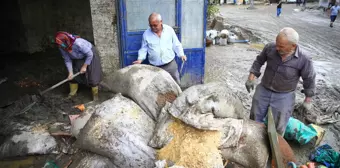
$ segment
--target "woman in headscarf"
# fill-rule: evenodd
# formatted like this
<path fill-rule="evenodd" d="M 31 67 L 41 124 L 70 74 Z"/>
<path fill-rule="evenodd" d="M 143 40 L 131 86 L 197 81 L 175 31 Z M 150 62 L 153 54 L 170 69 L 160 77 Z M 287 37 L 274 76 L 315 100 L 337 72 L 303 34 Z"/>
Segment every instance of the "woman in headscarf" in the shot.
<path fill-rule="evenodd" d="M 78 83 L 86 85 L 92 87 L 92 93 L 94 101 L 98 100 L 98 85 L 102 78 L 102 69 L 99 56 L 95 48 L 91 43 L 84 39 L 72 34 L 65 32 L 57 32 L 55 37 L 55 41 L 58 46 L 61 53 L 65 61 L 66 66 L 68 71 L 68 78 L 70 81 L 70 92 L 68 98 L 71 98 L 77 95 L 76 94 L 78 89 Z M 81 71 L 81 75 L 79 75 L 73 79 L 72 78 L 73 74 Z"/>

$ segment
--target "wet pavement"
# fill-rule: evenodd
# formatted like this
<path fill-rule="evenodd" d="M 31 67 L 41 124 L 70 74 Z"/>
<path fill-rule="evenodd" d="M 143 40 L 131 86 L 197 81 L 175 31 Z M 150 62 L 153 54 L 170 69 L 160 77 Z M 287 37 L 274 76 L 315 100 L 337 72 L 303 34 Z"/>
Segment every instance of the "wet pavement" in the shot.
<path fill-rule="evenodd" d="M 242 101 L 249 116 L 251 100 L 253 93 L 248 93 L 245 88 L 244 84 L 247 79 L 249 73 L 248 71 L 257 55 L 266 43 L 274 41 L 277 34 L 283 27 L 292 27 L 299 33 L 300 37 L 299 45 L 308 52 L 314 61 L 314 65 L 317 75 L 316 79 L 317 83 L 316 95 L 313 99 L 314 106 L 313 110 L 326 113 L 328 107 L 337 106 L 340 99 L 339 84 L 340 74 L 339 76 L 340 55 L 340 22 L 336 21 L 333 28 L 329 28 L 329 17 L 321 10 L 308 10 L 302 11 L 294 4 L 283 4 L 281 17 L 276 17 L 276 4 L 272 6 L 256 6 L 256 10 L 248 10 L 246 6 L 239 6 L 227 5 L 219 6 L 220 12 L 226 20 L 228 24 L 239 26 L 251 31 L 257 36 L 261 38 L 262 44 L 236 44 L 225 46 L 212 46 L 206 48 L 205 82 L 218 81 L 223 82 L 236 92 Z M 332 146 L 335 150 L 339 151 L 340 142 L 339 139 L 339 131 L 334 128 L 339 128 L 340 122 L 323 125 L 327 130 L 325 137 L 321 144 L 327 143 Z M 309 152 L 313 149 L 313 145 L 300 146 L 294 143 L 290 143 L 300 163 L 304 163 L 308 160 Z M 296 103 L 301 103 L 305 97 L 299 92 L 303 86 L 299 83 L 296 94 L 297 94 Z M 330 113 L 339 113 L 340 107 L 336 110 L 330 111 Z M 307 7 L 316 5 L 314 4 L 307 4 Z M 261 82 L 258 78 L 257 82 Z"/>
<path fill-rule="evenodd" d="M 317 73 L 317 95 L 314 99 L 316 108 L 324 112 L 327 107 L 332 106 L 340 101 L 339 67 L 340 63 L 340 22 L 338 19 L 332 28 L 329 27 L 329 21 L 328 16 L 321 11 L 315 10 L 296 11 L 296 6 L 293 4 L 283 4 L 282 17 L 276 17 L 276 6 L 256 6 L 257 10 L 247 10 L 245 6 L 234 6 L 228 5 L 219 7 L 221 12 L 229 24 L 239 26 L 251 31 L 255 34 L 260 37 L 263 43 L 259 44 L 236 44 L 225 46 L 214 46 L 206 48 L 205 82 L 219 81 L 223 82 L 236 92 L 239 97 L 243 102 L 248 114 L 253 93 L 248 93 L 245 88 L 244 84 L 247 78 L 249 68 L 262 47 L 268 42 L 274 41 L 279 30 L 287 26 L 292 27 L 297 30 L 300 35 L 300 45 L 309 52 L 314 61 L 314 65 Z M 0 101 L 1 107 L 18 99 L 25 94 L 33 95 L 38 93 L 38 89 L 43 90 L 65 78 L 67 74 L 64 69 L 63 61 L 57 51 L 51 51 L 32 57 L 25 59 L 18 59 L 14 56 L 12 61 L 8 61 L 3 65 L 0 78 L 8 76 L 8 80 L 0 85 L 3 95 Z M 340 123 L 335 124 L 330 124 L 323 126 L 328 129 L 323 143 L 328 143 L 334 148 L 339 151 L 340 143 L 339 139 Z M 45 121 L 52 119 L 57 121 L 65 119 L 53 109 L 49 111 L 43 110 L 25 116 L 30 118 L 35 121 L 37 117 L 49 117 L 39 119 Z M 71 113 L 71 106 L 90 101 L 90 89 L 85 87 L 79 91 L 79 99 L 75 102 L 66 102 L 64 111 Z M 301 146 L 290 143 L 299 161 L 304 162 L 308 160 L 308 156 L 313 147 L 311 145 Z M 48 102 L 54 106 L 57 101 L 67 95 L 68 87 L 69 86 L 65 85 L 53 91 L 52 91 Z M 303 95 L 297 91 L 297 102 L 303 101 Z M 32 87 L 22 88 L 20 84 L 28 84 L 34 85 Z M 32 81 L 44 84 L 42 86 L 37 86 Z M 300 83 L 297 90 L 301 90 L 301 84 Z M 38 114 L 44 112 L 44 116 Z"/>

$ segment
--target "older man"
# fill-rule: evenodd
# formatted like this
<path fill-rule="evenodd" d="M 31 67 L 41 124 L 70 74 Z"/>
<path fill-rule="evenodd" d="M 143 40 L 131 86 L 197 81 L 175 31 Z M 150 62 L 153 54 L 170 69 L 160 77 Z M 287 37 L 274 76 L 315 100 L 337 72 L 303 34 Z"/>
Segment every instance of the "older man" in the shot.
<path fill-rule="evenodd" d="M 266 45 L 262 52 L 258 55 L 251 68 L 247 82 L 245 83 L 248 93 L 252 89 L 254 89 L 255 83 L 255 77 L 259 77 L 261 75 L 260 70 L 264 63 L 267 62 L 267 64 L 261 83 L 257 86 L 253 97 L 250 115 L 251 119 L 259 122 L 263 122 L 267 114 L 268 106 L 272 107 L 273 114 L 276 125 L 277 132 L 283 136 L 289 119 L 293 111 L 295 102 L 295 91 L 300 77 L 302 77 L 305 97 L 303 105 L 308 111 L 311 107 L 311 98 L 315 92 L 315 74 L 311 58 L 298 46 L 299 37 L 298 33 L 292 28 L 283 28 L 276 37 L 276 43 L 270 43 Z"/>
<path fill-rule="evenodd" d="M 160 14 L 156 13 L 152 13 L 149 17 L 149 24 L 150 28 L 145 31 L 143 35 L 142 44 L 141 48 L 138 52 L 138 59 L 132 63 L 137 64 L 141 64 L 142 61 L 146 59 L 148 53 L 148 59 L 151 64 L 158 67 L 163 69 L 168 72 L 177 83 L 180 84 L 180 79 L 177 64 L 175 60 L 175 52 L 180 58 L 181 56 L 182 61 L 188 60 L 184 54 L 183 48 L 177 37 L 173 28 L 167 25 L 162 23 L 162 19 Z"/>

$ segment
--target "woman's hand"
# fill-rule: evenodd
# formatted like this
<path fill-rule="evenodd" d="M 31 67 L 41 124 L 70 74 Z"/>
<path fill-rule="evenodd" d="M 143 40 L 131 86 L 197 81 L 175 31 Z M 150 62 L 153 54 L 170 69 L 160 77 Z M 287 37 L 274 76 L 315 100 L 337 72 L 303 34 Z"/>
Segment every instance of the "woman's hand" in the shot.
<path fill-rule="evenodd" d="M 70 82 L 73 78 L 73 73 L 71 71 L 68 76 L 68 79 Z"/>
<path fill-rule="evenodd" d="M 86 73 L 87 68 L 87 64 L 84 64 L 81 68 L 80 73 L 82 74 Z"/>

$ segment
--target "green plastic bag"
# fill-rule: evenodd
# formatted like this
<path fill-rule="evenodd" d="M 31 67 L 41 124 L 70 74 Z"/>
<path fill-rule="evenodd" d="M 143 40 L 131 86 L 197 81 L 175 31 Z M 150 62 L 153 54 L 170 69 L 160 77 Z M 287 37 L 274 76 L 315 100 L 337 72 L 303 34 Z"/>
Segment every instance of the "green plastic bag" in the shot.
<path fill-rule="evenodd" d="M 333 149 L 332 148 L 332 147 L 327 144 L 323 144 L 325 145 L 320 146 L 311 153 L 309 159 L 316 162 L 324 164 L 326 167 L 331 168 L 339 168 L 340 166 L 340 154 Z"/>
<path fill-rule="evenodd" d="M 46 162 L 43 168 L 59 168 L 55 163 L 54 161 L 50 161 Z"/>
<path fill-rule="evenodd" d="M 302 122 L 292 117 L 290 117 L 285 132 L 284 137 L 286 140 L 290 140 L 298 142 L 301 145 L 307 144 L 309 142 L 314 138 L 317 137 L 318 133 L 313 127 L 314 126 L 310 125 L 307 126 Z"/>

